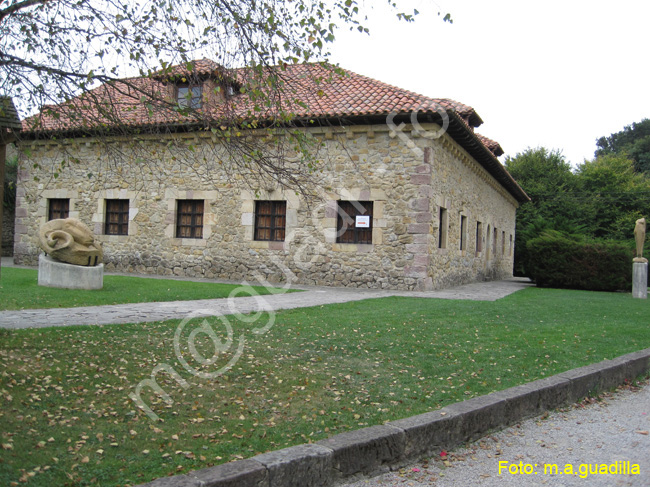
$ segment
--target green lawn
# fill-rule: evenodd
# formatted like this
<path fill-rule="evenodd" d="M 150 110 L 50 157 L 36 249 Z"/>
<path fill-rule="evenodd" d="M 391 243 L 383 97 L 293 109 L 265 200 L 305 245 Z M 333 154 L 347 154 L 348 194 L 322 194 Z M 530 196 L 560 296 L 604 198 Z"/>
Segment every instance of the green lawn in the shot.
<path fill-rule="evenodd" d="M 91 306 L 113 304 L 225 298 L 235 289 L 240 289 L 240 285 L 136 277 L 105 275 L 103 290 L 71 290 L 38 286 L 38 270 L 31 269 L 3 267 L 0 279 L 0 310 L 13 310 L 42 308 Z M 271 293 L 275 290 L 257 286 L 250 288 L 260 295 Z M 237 296 L 247 296 L 246 292 L 241 292 Z"/>
<path fill-rule="evenodd" d="M 650 347 L 649 303 L 626 294 L 571 291 L 529 288 L 494 303 L 412 298 L 390 298 L 279 312 L 271 322 L 266 315 L 251 323 L 210 319 L 214 333 L 222 338 L 221 353 L 212 365 L 199 366 L 195 359 L 212 357 L 216 347 L 205 328 L 197 334 L 201 321 L 191 321 L 181 331 L 178 321 L 146 324 L 0 331 L 0 435 L 0 485 L 59 486 L 111 486 L 132 484 L 250 456 L 269 450 L 321 439 L 341 432 L 425 412 L 455 402 Z M 150 378 L 155 365 L 166 364 L 187 382 L 184 388 L 166 371 L 156 375 L 157 382 L 174 402 L 169 404 L 145 386 L 141 398 L 162 421 L 154 422 L 128 398 L 140 381 Z M 176 330 L 182 360 L 206 374 L 231 362 L 232 368 L 220 377 L 202 379 L 187 372 L 173 350 Z M 226 341 L 229 325 L 231 342 Z"/>

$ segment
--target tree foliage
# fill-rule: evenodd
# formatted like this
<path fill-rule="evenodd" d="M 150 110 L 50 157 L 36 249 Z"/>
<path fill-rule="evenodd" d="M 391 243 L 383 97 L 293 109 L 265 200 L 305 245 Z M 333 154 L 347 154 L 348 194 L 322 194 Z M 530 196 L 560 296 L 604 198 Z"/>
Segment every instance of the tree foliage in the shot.
<path fill-rule="evenodd" d="M 579 216 L 588 226 L 588 233 L 594 237 L 621 240 L 630 239 L 637 219 L 643 216 L 650 217 L 650 179 L 646 175 L 635 172 L 633 161 L 624 155 L 617 155 L 611 154 L 598 157 L 591 161 L 586 161 L 577 168 L 575 173 L 579 184 Z"/>
<path fill-rule="evenodd" d="M 598 149 L 595 152 L 595 157 L 599 157 L 612 154 L 625 155 L 629 156 L 634 162 L 635 169 L 640 172 L 645 172 L 650 174 L 650 119 L 644 119 L 640 122 L 631 124 L 625 127 L 622 131 L 612 134 L 607 137 L 603 136 L 596 140 Z"/>
<path fill-rule="evenodd" d="M 603 155 L 572 169 L 559 151 L 550 151 L 544 148 L 527 149 L 513 157 L 508 157 L 505 162 L 506 167 L 531 198 L 531 202 L 520 206 L 517 216 L 515 256 L 515 274 L 520 275 L 531 275 L 530 249 L 527 243 L 548 231 L 557 231 L 573 240 L 581 238 L 628 241 L 633 242 L 633 232 L 635 221 L 643 216 L 650 217 L 650 178 L 644 174 L 635 173 L 633 161 L 624 155 Z"/>
<path fill-rule="evenodd" d="M 102 0 L 11 0 L 0 3 L 0 93 L 11 95 L 25 107 L 33 109 L 49 103 L 59 103 L 77 96 L 98 84 L 130 76 L 148 76 L 175 65 L 181 65 L 195 59 L 209 57 L 226 68 L 247 66 L 268 67 L 324 59 L 328 53 L 327 44 L 333 42 L 337 24 L 343 24 L 367 32 L 361 22 L 365 19 L 356 0 L 286 2 L 279 0 L 243 0 L 236 2 L 215 2 L 208 0 L 148 0 L 140 1 Z M 400 14 L 405 20 L 412 20 L 412 15 Z"/>
<path fill-rule="evenodd" d="M 3 203 L 5 211 L 14 212 L 15 206 L 17 171 L 17 164 L 18 166 L 17 155 L 6 159 L 5 175 L 4 182 Z"/>
<path fill-rule="evenodd" d="M 508 156 L 505 161 L 505 167 L 530 197 L 531 201 L 521 206 L 517 211 L 515 246 L 515 275 L 527 275 L 526 264 L 528 257 L 526 242 L 548 228 L 562 229 L 571 233 L 581 232 L 573 220 L 577 182 L 570 165 L 560 151 L 540 147 L 534 149 L 530 148 L 514 157 Z"/>

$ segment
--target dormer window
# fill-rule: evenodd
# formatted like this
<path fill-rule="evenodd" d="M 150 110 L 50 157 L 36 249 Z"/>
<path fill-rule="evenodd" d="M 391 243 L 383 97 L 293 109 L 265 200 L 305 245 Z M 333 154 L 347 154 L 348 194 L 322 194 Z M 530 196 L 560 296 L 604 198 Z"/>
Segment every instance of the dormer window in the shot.
<path fill-rule="evenodd" d="M 183 108 L 197 109 L 202 107 L 202 89 L 200 85 L 192 85 L 187 84 L 177 86 L 177 101 L 179 106 Z"/>

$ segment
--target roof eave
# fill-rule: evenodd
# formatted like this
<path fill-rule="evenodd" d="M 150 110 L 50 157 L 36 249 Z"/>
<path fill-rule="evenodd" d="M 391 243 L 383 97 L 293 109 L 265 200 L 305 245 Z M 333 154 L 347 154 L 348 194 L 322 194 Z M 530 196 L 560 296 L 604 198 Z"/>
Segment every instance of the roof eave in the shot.
<path fill-rule="evenodd" d="M 530 198 L 503 166 L 494 153 L 487 148 L 471 130 L 470 131 L 454 111 L 448 111 L 450 119 L 449 135 L 456 140 L 473 157 L 520 203 L 530 202 Z M 454 125 L 450 122 L 454 120 Z"/>
<path fill-rule="evenodd" d="M 503 166 L 492 151 L 486 147 L 458 114 L 452 110 L 446 110 L 449 117 L 449 125 L 447 132 L 462 147 L 483 167 L 494 177 L 497 182 L 513 196 L 518 203 L 530 202 L 530 198 Z M 347 124 L 365 124 L 386 123 L 387 114 L 368 114 L 351 117 L 332 117 L 321 119 L 325 121 Z M 427 113 L 428 118 L 426 121 L 442 124 L 441 116 L 437 112 Z M 395 123 L 401 122 L 400 117 L 408 123 L 411 119 L 411 113 L 401 112 L 394 119 Z M 423 112 L 419 112 L 420 117 Z"/>

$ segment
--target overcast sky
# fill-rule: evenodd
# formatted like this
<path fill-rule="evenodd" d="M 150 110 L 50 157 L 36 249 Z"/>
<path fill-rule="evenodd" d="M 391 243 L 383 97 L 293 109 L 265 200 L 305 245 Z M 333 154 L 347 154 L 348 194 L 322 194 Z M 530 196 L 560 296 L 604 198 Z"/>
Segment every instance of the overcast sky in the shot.
<path fill-rule="evenodd" d="M 573 166 L 593 157 L 596 139 L 622 130 L 624 126 L 650 117 L 650 1 L 552 0 L 539 1 L 477 0 L 402 0 L 398 2 L 404 10 L 416 8 L 421 12 L 414 23 L 399 22 L 384 6 L 384 1 L 375 0 L 369 23 L 371 36 L 342 31 L 338 33 L 331 60 L 352 71 L 428 96 L 454 99 L 473 107 L 485 122 L 476 131 L 499 142 L 507 155 L 513 156 L 529 147 L 543 147 L 561 150 Z M 451 12 L 453 24 L 443 22 L 437 11 Z"/>

